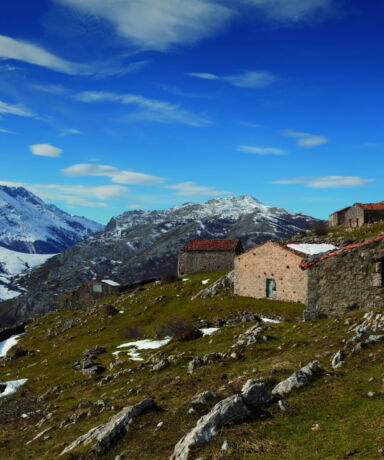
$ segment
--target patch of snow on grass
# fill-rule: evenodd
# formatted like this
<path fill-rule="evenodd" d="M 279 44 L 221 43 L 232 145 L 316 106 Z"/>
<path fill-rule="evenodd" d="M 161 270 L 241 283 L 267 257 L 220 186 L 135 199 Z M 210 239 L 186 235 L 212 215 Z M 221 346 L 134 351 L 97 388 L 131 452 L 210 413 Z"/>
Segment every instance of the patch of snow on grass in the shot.
<path fill-rule="evenodd" d="M 209 283 L 208 282 L 211 280 L 209 279 L 205 279 L 207 280 L 202 280 L 201 284 L 205 285 Z"/>
<path fill-rule="evenodd" d="M 1 342 L 0 343 L 0 357 L 2 357 L 6 356 L 7 352 L 15 345 L 16 345 L 18 341 L 23 334 L 24 333 L 20 333 L 20 334 L 13 335 L 6 340 Z"/>
<path fill-rule="evenodd" d="M 295 244 L 288 244 L 287 247 L 291 249 L 295 250 L 308 255 L 314 255 L 338 249 L 337 247 L 331 244 L 323 243 L 297 243 Z"/>
<path fill-rule="evenodd" d="M 138 350 L 156 349 L 161 347 L 167 344 L 171 341 L 171 337 L 167 337 L 161 340 L 156 340 L 146 339 L 125 343 L 118 346 L 117 348 L 135 348 L 132 350 L 120 350 L 113 353 L 116 357 L 122 352 L 127 352 L 132 360 L 140 361 L 144 360 L 142 359 Z"/>
<path fill-rule="evenodd" d="M 214 328 L 201 328 L 200 330 L 203 334 L 203 336 L 207 336 L 211 335 L 219 330 L 219 328 L 218 328 L 212 327 Z"/>
<path fill-rule="evenodd" d="M 18 380 L 11 381 L 5 382 L 1 382 L 4 383 L 6 386 L 6 390 L 5 388 L 4 392 L 0 393 L 0 398 L 3 397 L 10 395 L 16 392 L 18 387 L 19 387 L 25 383 L 28 379 L 22 379 Z"/>
<path fill-rule="evenodd" d="M 187 278 L 183 278 L 182 281 L 185 282 L 189 281 L 191 280 Z"/>
<path fill-rule="evenodd" d="M 282 321 L 272 319 L 261 315 L 260 317 L 263 322 L 273 323 L 277 324 L 281 322 Z"/>

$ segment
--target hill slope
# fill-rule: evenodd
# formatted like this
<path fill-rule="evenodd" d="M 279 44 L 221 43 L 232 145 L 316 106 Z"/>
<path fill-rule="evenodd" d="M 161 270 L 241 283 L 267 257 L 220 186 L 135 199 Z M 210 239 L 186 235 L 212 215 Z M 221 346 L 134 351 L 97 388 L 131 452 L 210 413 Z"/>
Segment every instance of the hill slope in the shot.
<path fill-rule="evenodd" d="M 122 409 L 150 397 L 155 399 L 157 409 L 148 411 L 135 419 L 122 439 L 116 438 L 112 446 L 107 441 L 104 459 L 111 460 L 119 455 L 126 460 L 160 460 L 169 459 L 177 442 L 195 426 L 201 416 L 210 412 L 216 403 L 239 393 L 248 379 L 263 378 L 268 391 L 310 361 L 317 360 L 324 371 L 285 396 L 282 411 L 277 401 L 261 409 L 252 409 L 243 422 L 221 426 L 211 441 L 193 450 L 188 459 L 197 458 L 243 460 L 304 458 L 308 460 L 354 458 L 372 460 L 382 458 L 382 372 L 383 344 L 379 342 L 359 347 L 372 334 L 380 335 L 384 326 L 384 311 L 375 310 L 382 320 L 368 323 L 376 329 L 372 332 L 365 328 L 355 329 L 364 321 L 363 313 L 351 313 L 344 319 L 327 319 L 301 323 L 301 305 L 232 297 L 225 291 L 215 297 L 191 301 L 191 296 L 217 279 L 218 274 L 188 276 L 189 281 L 181 281 L 162 286 L 152 284 L 116 299 L 106 299 L 106 303 L 115 307 L 119 313 L 108 317 L 101 306 L 71 313 L 51 313 L 28 326 L 27 331 L 18 342 L 19 349 L 9 351 L 10 357 L 0 362 L 0 382 L 13 382 L 11 388 L 21 383 L 15 394 L 7 398 L 0 398 L 0 456 L 9 459 L 25 458 L 56 459 L 62 451 L 81 435 L 121 413 Z M 187 342 L 165 341 L 161 348 L 138 350 L 140 361 L 130 359 L 129 347 L 120 345 L 132 341 L 155 338 L 157 330 L 175 316 L 204 327 L 219 327 L 210 334 Z M 71 366 L 97 345 L 99 349 L 85 355 L 98 354 L 90 359 L 106 369 L 98 375 L 88 376 Z M 90 443 L 73 449 L 64 459 L 97 458 Z M 258 324 L 261 328 L 255 339 L 233 347 L 239 340 L 239 336 Z M 191 403 L 192 398 L 203 390 L 216 393 L 204 404 Z M 340 348 L 345 354 L 343 367 L 333 369 L 330 360 Z M 188 373 L 188 365 L 194 357 L 204 358 L 201 366 Z M 274 323 L 257 320 L 256 314 L 268 315 L 282 322 Z M 169 367 L 158 365 L 167 358 Z M 107 351 L 99 355 L 101 346 Z M 227 450 L 221 449 L 226 440 Z"/>
<path fill-rule="evenodd" d="M 201 204 L 190 203 L 164 210 L 152 211 L 130 211 L 112 219 L 104 230 L 72 247 L 50 260 L 42 267 L 20 280 L 20 286 L 28 290 L 28 295 L 17 300 L 13 313 L 19 318 L 24 318 L 32 312 L 45 311 L 54 304 L 53 294 L 61 290 L 66 290 L 83 282 L 97 277 L 113 279 L 123 284 L 154 277 L 176 270 L 177 254 L 187 240 L 197 238 L 240 238 L 245 249 L 267 240 L 285 238 L 311 228 L 316 219 L 279 208 L 266 206 L 250 196 L 241 196 L 236 198 L 213 199 Z"/>

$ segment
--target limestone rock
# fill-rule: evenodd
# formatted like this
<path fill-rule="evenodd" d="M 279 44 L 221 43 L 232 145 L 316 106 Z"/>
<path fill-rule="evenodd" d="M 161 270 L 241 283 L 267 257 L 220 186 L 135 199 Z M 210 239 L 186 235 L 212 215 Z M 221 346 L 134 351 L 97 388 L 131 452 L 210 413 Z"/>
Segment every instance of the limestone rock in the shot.
<path fill-rule="evenodd" d="M 207 443 L 215 436 L 219 427 L 244 421 L 250 415 L 250 411 L 245 404 L 241 395 L 233 395 L 216 404 L 210 412 L 199 419 L 195 427 L 188 433 L 176 444 L 171 460 L 187 460 L 190 452 L 191 448 L 197 447 Z"/>
<path fill-rule="evenodd" d="M 117 414 L 110 418 L 108 422 L 93 428 L 83 435 L 78 438 L 63 450 L 60 455 L 61 456 L 80 446 L 86 446 L 91 444 L 91 449 L 97 454 L 104 454 L 113 447 L 128 429 L 129 425 L 135 417 L 139 416 L 146 410 L 154 408 L 155 404 L 153 399 L 149 398 L 143 400 L 135 405 L 124 408 Z"/>
<path fill-rule="evenodd" d="M 164 369 L 168 367 L 169 367 L 170 364 L 168 359 L 166 358 L 159 361 L 159 362 L 155 364 L 152 368 L 153 371 L 159 371 Z"/>
<path fill-rule="evenodd" d="M 301 370 L 296 371 L 289 377 L 275 386 L 272 391 L 272 394 L 277 395 L 275 394 L 282 395 L 289 393 L 293 390 L 299 388 L 308 384 L 311 379 L 322 372 L 322 370 L 319 366 L 317 361 L 313 361 L 308 364 L 300 369 Z"/>
<path fill-rule="evenodd" d="M 339 350 L 333 357 L 331 361 L 331 364 L 333 368 L 338 368 L 342 366 L 344 361 L 345 355 L 345 353 L 341 350 Z"/>
<path fill-rule="evenodd" d="M 193 373 L 195 369 L 202 366 L 203 365 L 203 361 L 198 357 L 195 357 L 189 362 L 188 367 L 188 373 Z"/>
<path fill-rule="evenodd" d="M 200 291 L 194 296 L 193 296 L 191 300 L 194 300 L 199 298 L 203 298 L 212 297 L 219 294 L 225 287 L 233 288 L 234 282 L 234 271 L 232 271 L 220 278 L 214 283 L 210 286 Z"/>
<path fill-rule="evenodd" d="M 270 404 L 274 402 L 275 398 L 267 389 L 265 379 L 249 379 L 243 386 L 241 395 L 247 406 L 253 408 L 259 408 Z"/>
<path fill-rule="evenodd" d="M 198 394 L 194 396 L 191 402 L 192 405 L 205 405 L 209 404 L 209 402 L 217 397 L 217 395 L 213 392 L 209 391 L 205 391 L 203 392 Z"/>

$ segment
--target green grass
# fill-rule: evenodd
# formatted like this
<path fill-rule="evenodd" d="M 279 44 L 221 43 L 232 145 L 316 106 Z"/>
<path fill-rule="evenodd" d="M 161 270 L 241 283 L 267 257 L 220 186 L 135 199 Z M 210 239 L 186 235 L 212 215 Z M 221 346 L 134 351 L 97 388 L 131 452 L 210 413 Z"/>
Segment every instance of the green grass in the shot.
<path fill-rule="evenodd" d="M 11 398 L 18 399 L 43 395 L 48 389 L 60 385 L 63 390 L 49 396 L 41 403 L 42 407 L 51 406 L 52 419 L 37 428 L 36 423 L 41 417 L 26 419 L 11 419 L 0 427 L 0 458 L 17 459 L 56 459 L 61 450 L 80 435 L 108 419 L 122 408 L 148 397 L 154 397 L 159 408 L 138 418 L 123 439 L 103 459 L 114 459 L 117 454 L 128 460 L 160 460 L 169 458 L 177 441 L 191 428 L 202 413 L 188 414 L 189 402 L 196 393 L 206 390 L 215 391 L 221 399 L 237 392 L 248 378 L 267 377 L 272 384 L 285 378 L 301 365 L 319 357 L 320 364 L 328 372 L 310 385 L 286 398 L 291 410 L 282 413 L 275 405 L 262 417 L 255 417 L 243 424 L 221 429 L 212 442 L 191 455 L 191 459 L 204 456 L 208 459 L 341 459 L 347 451 L 358 450 L 353 458 L 374 460 L 379 458 L 378 449 L 384 446 L 382 433 L 384 428 L 382 385 L 383 346 L 372 347 L 349 359 L 345 366 L 335 372 L 330 369 L 330 357 L 323 352 L 336 352 L 349 327 L 342 320 L 330 319 L 301 323 L 303 305 L 231 296 L 228 292 L 211 299 L 190 300 L 202 287 L 202 279 L 216 280 L 222 273 L 187 276 L 191 281 L 159 285 L 151 284 L 133 296 L 129 294 L 108 301 L 118 301 L 116 308 L 125 312 L 106 319 L 102 311 L 83 310 L 75 312 L 51 313 L 29 325 L 27 334 L 20 340 L 19 345 L 34 352 L 24 357 L 0 363 L 0 381 L 28 378 L 28 382 Z M 277 339 L 255 344 L 242 351 L 243 360 L 228 359 L 198 368 L 191 376 L 186 371 L 189 359 L 209 353 L 228 351 L 238 335 L 250 327 L 249 323 L 230 324 L 211 336 L 184 343 L 172 342 L 158 350 L 149 350 L 143 353 L 144 360 L 152 355 L 165 356 L 178 353 L 185 353 L 178 361 L 163 371 L 153 372 L 148 369 L 120 377 L 103 386 L 96 385 L 99 378 L 88 378 L 71 370 L 71 364 L 80 358 L 84 350 L 99 344 L 108 348 L 99 360 L 108 370 L 103 375 L 139 366 L 137 362 L 125 361 L 121 368 L 109 370 L 108 366 L 118 345 L 127 341 L 120 333 L 127 326 L 138 326 L 147 337 L 154 337 L 159 327 L 174 316 L 190 321 L 224 318 L 243 310 L 279 316 L 284 320 L 279 324 L 269 324 L 266 333 Z M 96 413 L 68 427 L 59 429 L 59 424 L 73 414 L 81 401 L 95 402 L 102 398 L 109 408 L 100 414 Z M 46 330 L 73 318 L 80 318 L 82 323 L 51 339 L 46 338 Z M 26 446 L 26 442 L 47 427 L 53 427 L 47 439 L 39 439 Z M 71 458 L 93 458 L 86 449 L 81 449 Z M 219 447 L 226 438 L 231 446 L 229 451 L 223 453 Z M 368 399 L 366 395 L 369 390 L 377 391 L 378 397 Z M 312 424 L 319 424 L 319 431 L 311 431 Z M 163 429 L 154 430 L 160 421 L 164 422 Z M 352 313 L 351 318 L 361 318 L 362 313 Z M 370 377 L 376 378 L 372 383 L 367 383 Z M 225 384 L 225 389 L 218 391 Z"/>

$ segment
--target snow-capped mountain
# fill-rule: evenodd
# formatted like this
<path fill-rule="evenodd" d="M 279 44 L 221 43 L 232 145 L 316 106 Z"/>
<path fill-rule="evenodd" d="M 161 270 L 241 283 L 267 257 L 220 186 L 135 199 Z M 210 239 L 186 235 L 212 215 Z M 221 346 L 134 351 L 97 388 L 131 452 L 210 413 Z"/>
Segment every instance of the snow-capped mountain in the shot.
<path fill-rule="evenodd" d="M 12 187 L 0 185 L 0 246 L 16 251 L 27 253 L 48 254 L 57 253 L 73 245 L 102 229 L 102 225 L 82 217 L 72 216 L 53 205 L 47 204 L 41 199 L 23 187 Z"/>
<path fill-rule="evenodd" d="M 68 289 L 96 277 L 109 278 L 124 284 L 170 272 L 176 269 L 178 252 L 188 240 L 198 238 L 205 239 L 240 238 L 245 249 L 271 239 L 285 239 L 311 228 L 317 220 L 306 215 L 293 213 L 281 208 L 266 206 L 249 195 L 232 198 L 212 199 L 202 204 L 188 203 L 168 209 L 151 211 L 130 211 L 111 219 L 105 229 L 50 259 L 46 263 L 22 277 L 19 286 L 28 288 L 28 293 L 16 299 L 13 313 L 20 318 L 27 316 L 33 312 L 45 312 L 54 305 L 54 293 Z"/>

